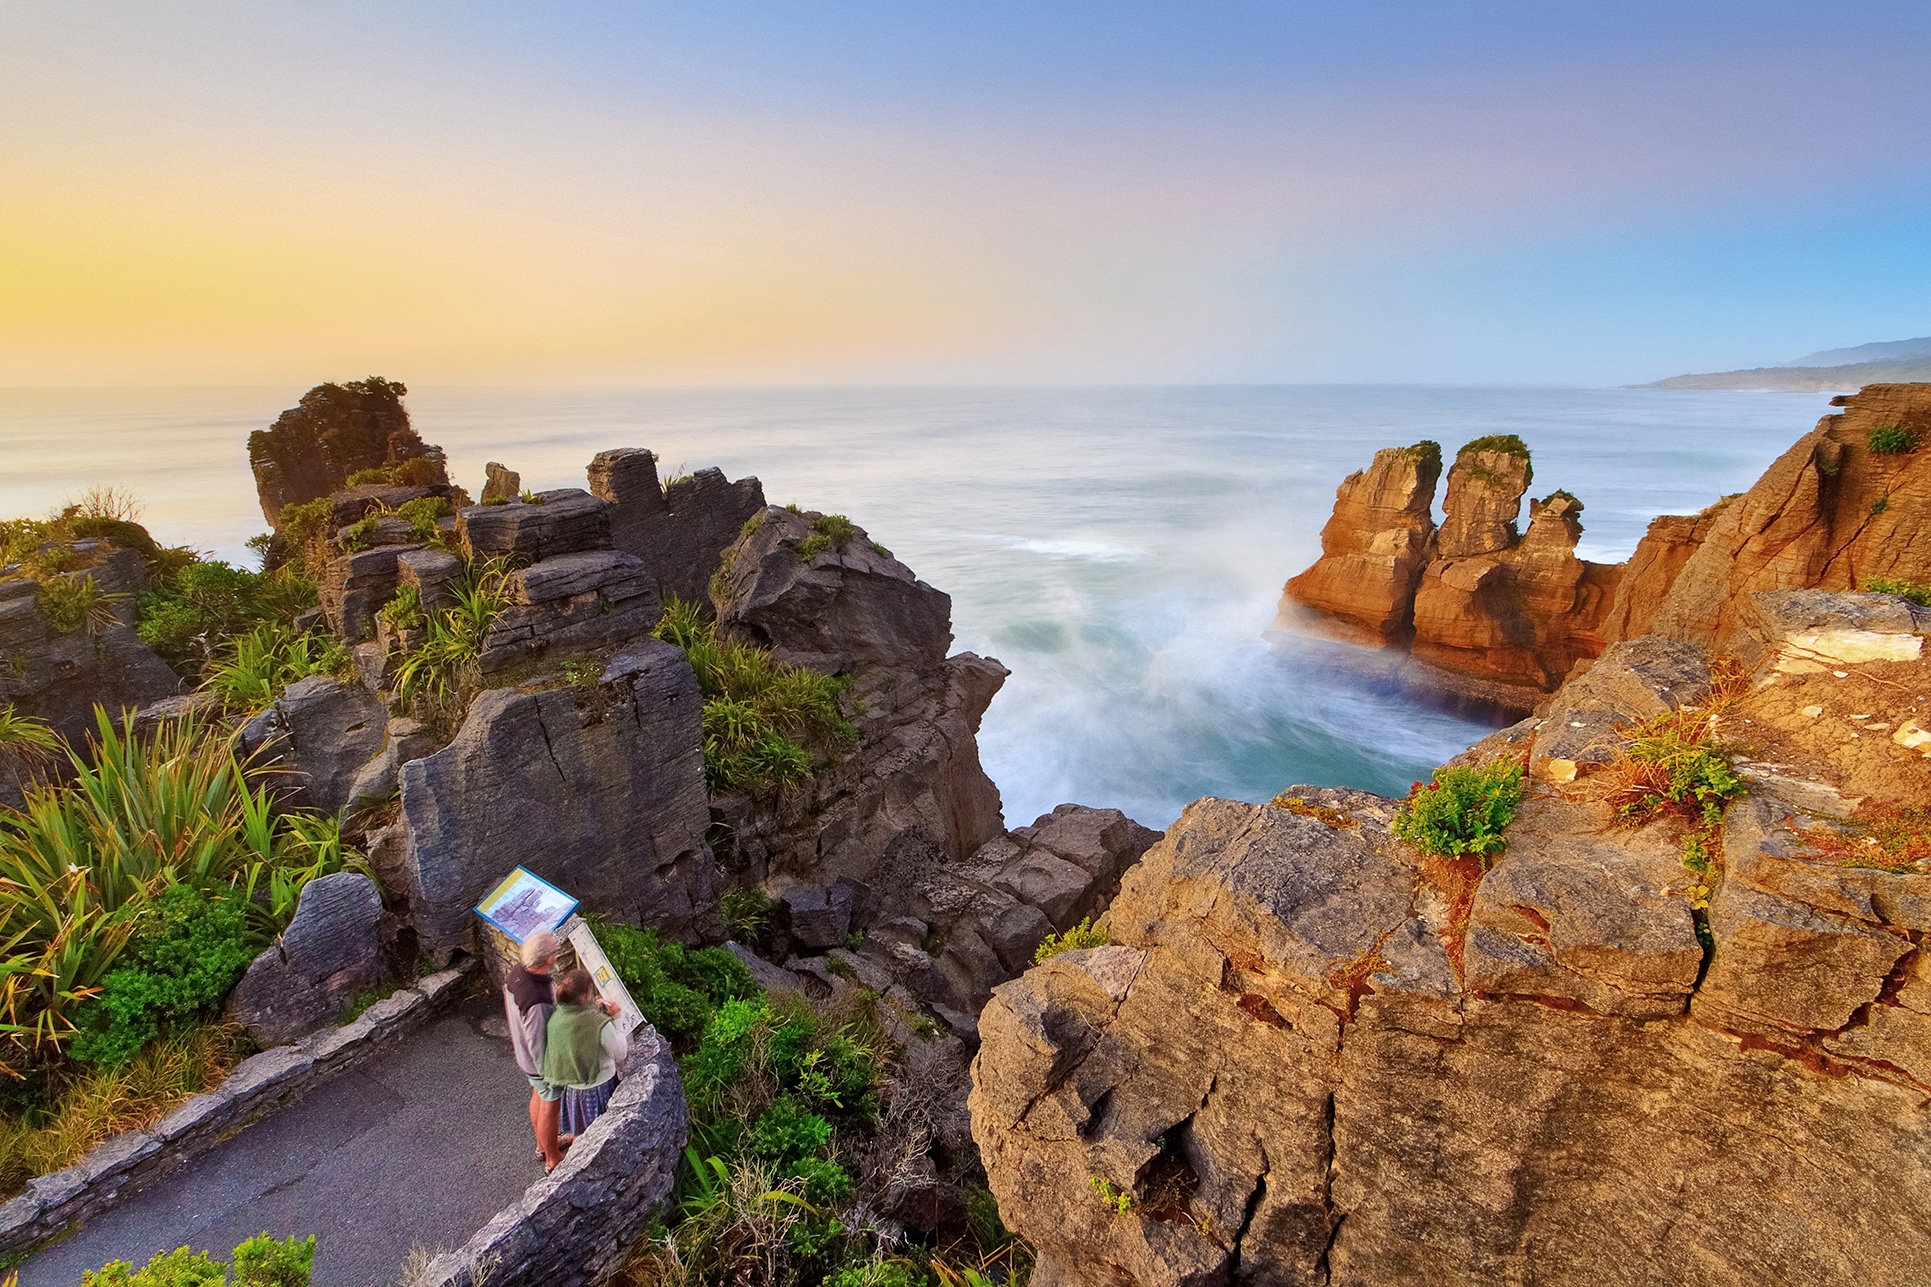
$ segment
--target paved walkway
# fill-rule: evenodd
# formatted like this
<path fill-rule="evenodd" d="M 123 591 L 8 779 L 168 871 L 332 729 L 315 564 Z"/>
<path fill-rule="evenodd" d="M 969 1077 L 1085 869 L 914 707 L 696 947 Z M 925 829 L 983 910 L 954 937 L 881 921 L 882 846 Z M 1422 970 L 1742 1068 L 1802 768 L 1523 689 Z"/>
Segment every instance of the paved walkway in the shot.
<path fill-rule="evenodd" d="M 412 1248 L 453 1249 L 543 1173 L 528 1129 L 526 1083 L 515 1067 L 507 1041 L 484 1032 L 487 1019 L 501 1029 L 501 1010 L 489 997 L 471 999 L 368 1065 L 349 1071 L 155 1183 L 20 1267 L 20 1287 L 78 1287 L 82 1272 L 118 1258 L 141 1264 L 154 1253 L 187 1244 L 225 1257 L 236 1243 L 256 1233 L 318 1235 L 313 1287 L 391 1287 Z"/>

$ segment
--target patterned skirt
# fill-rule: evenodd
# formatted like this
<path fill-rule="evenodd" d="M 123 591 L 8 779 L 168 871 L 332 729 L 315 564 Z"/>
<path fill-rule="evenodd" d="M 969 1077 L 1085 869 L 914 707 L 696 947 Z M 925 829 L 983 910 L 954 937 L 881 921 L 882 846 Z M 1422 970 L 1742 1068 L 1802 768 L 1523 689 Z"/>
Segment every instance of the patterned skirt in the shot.
<path fill-rule="evenodd" d="M 586 1131 L 608 1105 L 620 1078 L 614 1075 L 609 1080 L 598 1086 L 583 1088 L 564 1087 L 562 1095 L 558 1134 L 577 1136 Z"/>

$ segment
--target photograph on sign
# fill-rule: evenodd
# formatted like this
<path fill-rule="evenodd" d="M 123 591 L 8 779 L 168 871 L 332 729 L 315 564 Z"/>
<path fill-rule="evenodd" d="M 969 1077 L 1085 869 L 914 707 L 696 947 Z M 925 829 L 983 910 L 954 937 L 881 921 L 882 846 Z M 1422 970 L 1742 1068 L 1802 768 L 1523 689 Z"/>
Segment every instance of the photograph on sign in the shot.
<path fill-rule="evenodd" d="M 540 930 L 554 930 L 568 918 L 578 905 L 577 900 L 519 865 L 474 908 L 478 914 L 519 943 Z"/>
<path fill-rule="evenodd" d="M 579 965 L 590 973 L 601 998 L 618 1004 L 620 1013 L 613 1020 L 626 1035 L 643 1022 L 642 1014 L 620 977 L 616 973 L 588 925 L 579 921 L 569 932 L 568 941 L 575 951 Z"/>

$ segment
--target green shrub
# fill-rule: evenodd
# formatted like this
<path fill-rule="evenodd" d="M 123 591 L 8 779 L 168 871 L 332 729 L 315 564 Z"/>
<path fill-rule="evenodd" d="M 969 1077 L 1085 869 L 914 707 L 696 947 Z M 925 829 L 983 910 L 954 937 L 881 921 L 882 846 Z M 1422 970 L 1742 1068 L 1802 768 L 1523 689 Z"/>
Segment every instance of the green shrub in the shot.
<path fill-rule="evenodd" d="M 719 636 L 694 606 L 672 598 L 654 632 L 657 637 L 684 650 L 696 674 L 705 703 L 703 714 L 707 781 L 714 791 L 738 789 L 757 791 L 775 790 L 808 777 L 814 763 L 805 742 L 851 744 L 858 732 L 839 709 L 839 699 L 851 681 L 773 660 L 767 650 Z"/>
<path fill-rule="evenodd" d="M 1394 820 L 1393 833 L 1425 853 L 1451 859 L 1470 854 L 1485 860 L 1505 847 L 1504 833 L 1523 795 L 1523 767 L 1514 761 L 1497 761 L 1481 767 L 1445 766 L 1435 771 L 1429 784 L 1416 783 Z"/>
<path fill-rule="evenodd" d="M 814 1155 L 829 1142 L 832 1131 L 831 1123 L 822 1116 L 808 1110 L 793 1096 L 783 1095 L 776 1099 L 752 1126 L 747 1139 L 747 1147 L 752 1154 L 783 1166 Z"/>
<path fill-rule="evenodd" d="M 446 501 L 437 497 L 424 497 L 404 503 L 396 509 L 395 514 L 411 524 L 411 537 L 419 543 L 437 545 L 442 544 L 443 534 L 438 521 L 447 511 Z"/>
<path fill-rule="evenodd" d="M 136 929 L 121 957 L 124 963 L 106 975 L 100 996 L 86 1009 L 81 1032 L 69 1048 L 74 1059 L 109 1069 L 126 1064 L 169 1025 L 211 1016 L 263 945 L 252 929 L 244 906 L 232 892 L 212 894 L 190 885 L 167 887 L 139 916 Z"/>
<path fill-rule="evenodd" d="M 72 576 L 60 575 L 38 582 L 37 604 L 41 613 L 57 632 L 65 634 L 85 627 L 91 631 L 105 629 L 117 621 L 113 605 L 123 597 L 106 593 L 91 576 Z"/>
<path fill-rule="evenodd" d="M 342 674 L 353 666 L 349 651 L 331 637 L 300 631 L 279 623 L 266 623 L 234 638 L 210 667 L 200 690 L 216 695 L 230 709 L 252 712 L 262 710 L 275 700 L 288 684 L 315 674 Z"/>
<path fill-rule="evenodd" d="M 195 674 L 232 639 L 262 625 L 287 624 L 317 604 L 316 586 L 293 564 L 265 574 L 236 568 L 221 560 L 197 560 L 182 567 L 171 580 L 138 596 L 137 632 L 158 653 L 181 673 Z"/>
<path fill-rule="evenodd" d="M 1626 731 L 1627 749 L 1624 758 L 1606 767 L 1613 788 L 1608 797 L 1623 818 L 1639 823 L 1663 812 L 1674 812 L 1710 828 L 1721 821 L 1727 801 L 1745 793 L 1748 783 L 1732 768 L 1728 756 L 1716 745 L 1709 719 L 1702 712 L 1669 712 Z"/>
<path fill-rule="evenodd" d="M 1875 427 L 1870 430 L 1867 439 L 1870 450 L 1875 453 L 1888 455 L 1905 454 L 1915 451 L 1919 444 L 1921 435 L 1915 430 L 1893 425 Z"/>
<path fill-rule="evenodd" d="M 719 911 L 734 936 L 753 945 L 762 943 L 769 933 L 775 910 L 775 903 L 760 890 L 755 888 L 733 888 L 725 892 L 720 899 Z"/>
<path fill-rule="evenodd" d="M 315 1238 L 277 1240 L 264 1233 L 246 1240 L 234 1249 L 230 1279 L 230 1265 L 184 1247 L 168 1253 L 157 1253 L 138 1271 L 128 1261 L 111 1262 L 100 1270 L 83 1272 L 82 1287 L 306 1287 L 310 1283 L 315 1253 Z"/>
<path fill-rule="evenodd" d="M 279 931 L 305 881 L 344 865 L 338 820 L 274 812 L 267 770 L 238 760 L 234 733 L 190 719 L 172 720 L 137 738 L 131 713 L 118 721 L 97 708 L 97 734 L 85 751 L 67 748 L 62 782 L 34 786 L 0 829 L 0 931 L 11 959 L 0 975 L 0 1067 L 56 1056 L 77 1033 L 91 999 L 117 966 L 148 905 L 179 883 L 209 889 L 228 884 L 263 934 Z"/>
<path fill-rule="evenodd" d="M 427 618 L 425 640 L 403 657 L 396 669 L 393 688 L 404 703 L 424 695 L 437 702 L 455 697 L 476 679 L 475 669 L 491 624 L 508 604 L 508 569 L 503 559 L 492 559 L 480 564 L 472 564 L 450 585 L 456 603 Z"/>
<path fill-rule="evenodd" d="M 1111 941 L 1105 930 L 1094 926 L 1089 916 L 1062 934 L 1049 934 L 1037 947 L 1034 954 L 1035 964 L 1042 963 L 1053 956 L 1069 951 L 1108 946 Z"/>
<path fill-rule="evenodd" d="M 1117 1214 L 1127 1214 L 1132 1210 L 1135 1204 L 1133 1195 L 1130 1190 L 1123 1189 L 1104 1177 L 1096 1175 L 1090 1177 L 1090 1185 L 1103 1203 L 1109 1207 Z"/>
<path fill-rule="evenodd" d="M 835 549 L 842 549 L 858 536 L 858 528 L 844 515 L 818 515 L 811 521 L 811 533 L 797 546 L 800 559 L 808 562 L 819 554 Z"/>
<path fill-rule="evenodd" d="M 1420 472 L 1439 474 L 1442 461 L 1442 450 L 1440 444 L 1433 440 L 1422 440 L 1404 450 L 1415 460 Z"/>
<path fill-rule="evenodd" d="M 729 1001 L 747 1001 L 761 995 L 749 968 L 727 950 L 711 947 L 694 949 L 660 942 L 654 931 L 598 922 L 591 923 L 594 935 L 646 1019 L 675 1043 L 688 1043 L 703 1034 L 719 1004 Z"/>
<path fill-rule="evenodd" d="M 1931 606 L 1931 584 L 1920 584 L 1899 579 L 1873 578 L 1866 581 L 1863 588 L 1868 592 L 1900 596 L 1919 606 Z"/>
<path fill-rule="evenodd" d="M 419 584 L 402 585 L 376 614 L 394 629 L 403 630 L 422 626 L 426 620 L 421 604 Z"/>

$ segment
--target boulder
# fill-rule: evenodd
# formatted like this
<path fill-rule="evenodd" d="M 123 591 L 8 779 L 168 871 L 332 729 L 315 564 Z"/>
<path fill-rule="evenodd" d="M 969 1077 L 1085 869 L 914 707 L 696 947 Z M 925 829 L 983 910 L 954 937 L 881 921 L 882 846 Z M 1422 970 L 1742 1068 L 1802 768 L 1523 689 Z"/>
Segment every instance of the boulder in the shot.
<path fill-rule="evenodd" d="M 241 1024 L 258 1044 L 266 1048 L 287 1043 L 340 1018 L 360 996 L 374 989 L 384 977 L 378 926 L 383 909 L 379 889 L 367 876 L 351 872 L 341 872 L 311 880 L 301 891 L 294 918 L 276 940 L 254 960 L 226 1002 L 227 1020 Z"/>
<path fill-rule="evenodd" d="M 283 506 L 316 500 L 344 488 L 350 475 L 369 468 L 392 468 L 416 461 L 414 482 L 448 484 L 441 451 L 424 443 L 411 427 L 400 398 L 407 392 L 401 384 L 374 377 L 341 385 L 326 382 L 305 393 L 296 407 L 283 412 L 269 429 L 251 432 L 247 450 L 264 516 L 276 528 Z"/>
<path fill-rule="evenodd" d="M 559 555 L 612 549 L 609 505 L 580 489 L 559 489 L 541 493 L 530 502 L 517 501 L 500 505 L 466 507 L 457 514 L 457 533 L 472 558 L 507 556 L 515 563 L 533 563 Z"/>
<path fill-rule="evenodd" d="M 1700 705 L 1708 698 L 1711 676 L 1709 658 L 1693 646 L 1648 635 L 1638 640 L 1614 643 L 1588 669 L 1563 686 L 1549 702 L 1531 741 L 1529 764 L 1533 775 L 1556 782 L 1572 781 L 1589 766 L 1612 761 L 1624 744 L 1618 730 L 1684 707 Z"/>
<path fill-rule="evenodd" d="M 823 515 L 772 508 L 764 510 L 758 524 L 733 547 L 713 599 L 720 627 L 769 648 L 780 657 L 834 672 L 849 672 L 864 666 L 929 667 L 942 663 L 951 640 L 949 596 L 926 584 L 853 525 L 841 540 L 821 534 L 820 528 L 836 531 Z M 824 544 L 807 558 L 802 552 L 815 537 Z"/>
<path fill-rule="evenodd" d="M 286 777 L 280 778 L 285 806 L 336 814 L 351 802 L 354 786 L 365 765 L 384 748 L 388 713 L 379 697 L 364 686 L 325 675 L 313 675 L 290 684 L 272 704 L 249 721 L 241 733 L 245 750 L 275 763 Z"/>
<path fill-rule="evenodd" d="M 486 481 L 478 499 L 481 504 L 487 505 L 518 500 L 522 494 L 520 474 L 492 460 L 486 464 Z"/>
<path fill-rule="evenodd" d="M 400 889 L 424 949 L 442 955 L 471 942 L 474 902 L 515 865 L 524 865 L 581 900 L 585 911 L 681 935 L 710 916 L 722 881 L 704 838 L 710 822 L 703 769 L 701 699 L 693 672 L 680 651 L 648 637 L 623 650 L 604 669 L 593 696 L 571 688 L 487 690 L 473 702 L 456 738 L 439 752 L 401 765 L 401 812 L 408 831 Z"/>
<path fill-rule="evenodd" d="M 1370 643 L 1404 642 L 1411 631 L 1414 595 L 1434 532 L 1432 506 L 1441 469 L 1440 446 L 1430 441 L 1410 447 L 1378 450 L 1369 469 L 1350 474 L 1337 489 L 1335 507 L 1321 534 L 1322 556 L 1312 567 L 1287 582 L 1283 597 L 1312 610 Z"/>
<path fill-rule="evenodd" d="M 1752 596 L 1727 649 L 1749 664 L 1767 664 L 1772 670 L 1787 674 L 1819 673 L 1874 661 L 1914 661 L 1922 654 L 1925 633 L 1931 633 L 1931 611 L 1896 595 L 1802 590 L 1763 591 Z"/>

